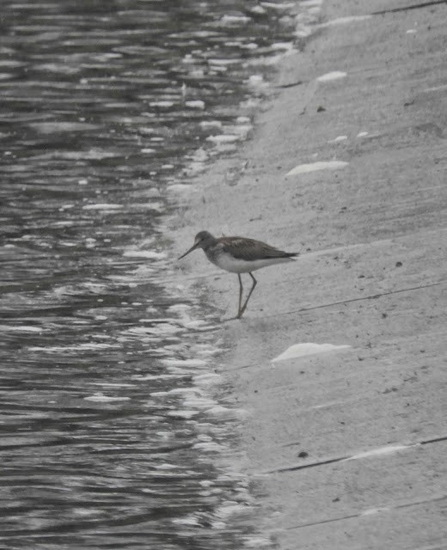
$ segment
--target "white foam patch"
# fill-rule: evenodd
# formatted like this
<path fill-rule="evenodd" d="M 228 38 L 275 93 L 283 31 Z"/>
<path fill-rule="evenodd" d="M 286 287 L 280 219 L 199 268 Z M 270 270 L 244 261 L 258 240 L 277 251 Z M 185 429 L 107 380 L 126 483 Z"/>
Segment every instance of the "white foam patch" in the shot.
<path fill-rule="evenodd" d="M 90 130 L 98 128 L 98 125 L 81 122 L 41 122 L 37 123 L 33 123 L 29 124 L 33 129 L 43 134 L 49 134 L 57 132 L 69 132 Z"/>
<path fill-rule="evenodd" d="M 201 480 L 200 482 L 199 480 L 199 484 L 204 487 L 210 487 L 214 484 L 209 480 Z"/>
<path fill-rule="evenodd" d="M 34 332 L 41 332 L 44 330 L 40 327 L 32 326 L 13 326 L 4 325 L 0 326 L 0 331 L 15 331 Z"/>
<path fill-rule="evenodd" d="M 160 380 L 175 379 L 184 378 L 185 374 L 162 374 L 160 375 L 143 375 L 145 376 L 136 375 L 132 377 L 139 381 L 154 380 Z"/>
<path fill-rule="evenodd" d="M 128 397 L 115 397 L 107 396 L 101 393 L 96 393 L 91 396 L 83 398 L 86 400 L 98 402 L 105 402 L 122 401 L 126 401 L 131 399 Z"/>
<path fill-rule="evenodd" d="M 85 210 L 105 210 L 118 209 L 123 208 L 123 205 L 117 204 L 108 204 L 104 203 L 102 204 L 91 204 L 83 206 L 84 211 Z"/>
<path fill-rule="evenodd" d="M 320 6 L 323 4 L 322 0 L 302 0 L 304 1 L 300 2 L 300 7 L 304 7 L 308 8 Z"/>
<path fill-rule="evenodd" d="M 48 347 L 33 347 L 27 348 L 31 351 L 58 352 L 71 351 L 94 351 L 102 349 L 112 348 L 116 348 L 120 346 L 108 344 L 96 343 L 86 344 L 80 344 L 76 346 L 68 346 L 64 347 L 60 346 Z"/>
<path fill-rule="evenodd" d="M 232 516 L 236 514 L 241 515 L 246 511 L 246 507 L 244 503 L 240 503 L 233 501 L 225 501 L 222 505 L 215 510 L 215 515 L 221 519 L 225 520 Z"/>
<path fill-rule="evenodd" d="M 380 508 L 374 508 L 363 511 L 360 515 L 361 516 L 365 516 L 374 515 L 378 513 L 389 512 L 390 510 L 390 508 L 384 507 Z"/>
<path fill-rule="evenodd" d="M 170 390 L 167 391 L 163 391 L 153 392 L 149 394 L 152 397 L 168 397 L 177 396 L 182 397 L 192 393 L 195 393 L 195 390 L 190 388 L 178 388 Z"/>
<path fill-rule="evenodd" d="M 231 128 L 231 132 L 232 131 L 240 135 L 241 138 L 245 139 L 249 132 L 253 129 L 252 125 L 248 124 L 239 124 L 239 125 L 228 127 L 226 128 Z"/>
<path fill-rule="evenodd" d="M 365 137 L 370 134 L 369 133 L 365 131 L 364 131 L 357 133 L 357 138 L 360 138 Z"/>
<path fill-rule="evenodd" d="M 225 59 L 221 58 L 212 58 L 208 60 L 209 65 L 214 66 L 225 66 L 234 65 L 240 62 L 236 59 L 230 58 Z"/>
<path fill-rule="evenodd" d="M 161 363 L 167 366 L 174 367 L 206 367 L 207 363 L 206 361 L 199 359 L 187 359 L 183 360 L 179 359 L 161 359 Z"/>
<path fill-rule="evenodd" d="M 232 135 L 222 134 L 221 135 L 217 135 L 206 137 L 207 141 L 210 141 L 219 144 L 228 143 L 232 143 L 239 140 L 240 136 L 236 135 Z"/>
<path fill-rule="evenodd" d="M 179 321 L 185 328 L 197 330 L 206 330 L 212 328 L 213 328 L 217 325 L 212 325 L 207 322 L 203 320 L 194 320 L 192 321 Z"/>
<path fill-rule="evenodd" d="M 217 120 L 213 120 L 209 121 L 204 121 L 200 122 L 200 126 L 205 129 L 210 128 L 221 128 L 222 126 L 222 122 Z"/>
<path fill-rule="evenodd" d="M 336 345 L 325 343 L 326 344 L 305 343 L 300 344 L 296 344 L 291 346 L 284 352 L 272 360 L 272 362 L 284 361 L 285 360 L 300 358 L 302 357 L 320 353 L 325 353 L 333 351 L 337 351 L 343 349 L 347 349 L 351 347 L 350 345 Z"/>
<path fill-rule="evenodd" d="M 86 159 L 95 160 L 99 160 L 116 157 L 117 153 L 94 148 L 87 151 L 58 151 L 47 153 L 34 157 L 34 159 L 51 159 L 55 158 L 58 159 L 77 160 Z"/>
<path fill-rule="evenodd" d="M 185 398 L 184 403 L 185 406 L 201 410 L 206 410 L 213 407 L 214 401 L 210 399 L 203 397 L 193 397 L 191 394 L 189 397 Z"/>
<path fill-rule="evenodd" d="M 149 334 L 157 336 L 168 336 L 182 331 L 183 329 L 173 325 L 166 323 L 160 323 L 153 327 L 133 327 L 127 331 L 132 334 Z"/>
<path fill-rule="evenodd" d="M 167 186 L 167 190 L 170 192 L 179 193 L 189 193 L 196 190 L 192 189 L 191 185 L 185 184 L 173 184 Z M 202 171 L 202 167 L 200 167 L 188 165 L 187 171 L 191 166 L 192 172 Z"/>
<path fill-rule="evenodd" d="M 347 77 L 347 73 L 340 71 L 332 71 L 321 76 L 316 79 L 319 82 L 328 82 Z"/>
<path fill-rule="evenodd" d="M 114 387 L 121 388 L 133 388 L 137 386 L 135 384 L 121 383 L 116 383 L 100 382 L 96 382 L 91 385 L 106 387 L 111 388 L 116 388 Z"/>
<path fill-rule="evenodd" d="M 149 203 L 130 203 L 127 205 L 129 209 L 138 209 L 136 208 L 143 209 L 154 210 L 158 212 L 164 211 L 164 207 L 163 203 L 159 202 L 151 202 Z"/>
<path fill-rule="evenodd" d="M 65 221 L 60 221 L 54 222 L 54 224 L 53 225 L 57 227 L 64 226 L 70 226 L 74 225 L 74 222 L 72 221 L 68 221 L 69 220 Z M 5 247 L 12 246 L 14 245 L 5 245 Z"/>
<path fill-rule="evenodd" d="M 424 93 L 436 91 L 439 91 L 447 89 L 447 85 L 440 85 L 442 86 L 437 86 L 428 88 L 423 91 Z"/>
<path fill-rule="evenodd" d="M 263 15 L 267 12 L 266 11 L 263 7 L 259 5 L 256 5 L 252 8 L 251 8 L 250 12 L 258 14 Z"/>
<path fill-rule="evenodd" d="M 155 466 L 156 469 L 165 470 L 170 470 L 179 468 L 176 465 L 167 463 L 162 463 L 164 464 L 156 465 Z"/>
<path fill-rule="evenodd" d="M 340 135 L 333 139 L 328 141 L 328 143 L 335 143 L 347 140 L 348 138 L 348 136 L 344 135 Z"/>
<path fill-rule="evenodd" d="M 190 100 L 185 102 L 185 106 L 186 106 L 193 109 L 205 109 L 205 102 L 201 100 Z"/>
<path fill-rule="evenodd" d="M 179 477 L 185 475 L 177 471 L 173 472 L 169 471 L 165 471 L 157 469 L 157 470 L 155 474 L 157 478 L 164 477 L 162 478 L 169 479 L 178 479 Z M 143 492 L 150 493 L 154 493 L 149 489 L 141 489 L 145 491 Z"/>
<path fill-rule="evenodd" d="M 166 413 L 167 416 L 180 418 L 189 419 L 199 414 L 199 411 L 191 410 L 178 410 L 176 411 L 170 411 Z"/>
<path fill-rule="evenodd" d="M 320 25 L 318 25 L 320 28 L 323 27 L 342 25 L 358 22 L 370 19 L 373 16 L 369 15 L 363 15 L 361 16 L 350 16 L 337 18 L 324 23 Z"/>
<path fill-rule="evenodd" d="M 384 456 L 395 453 L 400 451 L 410 449 L 420 444 L 411 444 L 409 445 L 395 445 L 382 447 L 361 453 L 356 454 L 343 460 L 343 462 L 348 461 L 361 459 L 375 457 L 379 457 Z"/>
<path fill-rule="evenodd" d="M 341 161 L 321 161 L 313 163 L 298 165 L 287 173 L 285 177 L 291 176 L 309 173 L 322 170 L 333 169 L 341 169 L 347 166 L 349 162 Z"/>
<path fill-rule="evenodd" d="M 268 8 L 273 10 L 282 11 L 288 10 L 293 8 L 294 6 L 295 8 L 295 3 L 289 2 L 283 2 L 275 3 L 265 1 L 261 3 L 264 8 Z"/>
<path fill-rule="evenodd" d="M 151 319 L 149 318 L 143 318 L 139 319 L 139 322 L 142 323 L 169 323 L 176 322 L 171 319 L 172 318 L 165 317 L 155 317 Z"/>
<path fill-rule="evenodd" d="M 224 15 L 221 19 L 222 23 L 231 25 L 234 24 L 244 24 L 249 22 L 250 18 L 246 16 L 242 15 L 233 15 L 229 14 L 231 15 Z"/>
<path fill-rule="evenodd" d="M 193 516 L 188 516 L 190 517 L 179 518 L 171 519 L 172 523 L 179 525 L 193 526 L 200 525 L 199 519 Z"/>
<path fill-rule="evenodd" d="M 161 100 L 159 101 L 151 102 L 150 105 L 152 107 L 169 108 L 174 106 L 174 102 L 167 100 Z"/>
<path fill-rule="evenodd" d="M 166 254 L 164 253 L 154 251 L 146 250 L 128 250 L 124 251 L 123 256 L 128 257 L 142 257 L 147 259 L 151 259 L 158 260 L 166 258 Z"/>
<path fill-rule="evenodd" d="M 258 86 L 265 83 L 264 79 L 262 75 L 251 75 L 248 80 L 248 83 L 253 86 Z"/>
<path fill-rule="evenodd" d="M 202 443 L 197 443 L 193 445 L 193 448 L 201 450 L 203 452 L 213 452 L 222 453 L 225 451 L 225 447 L 215 442 L 200 442 Z"/>

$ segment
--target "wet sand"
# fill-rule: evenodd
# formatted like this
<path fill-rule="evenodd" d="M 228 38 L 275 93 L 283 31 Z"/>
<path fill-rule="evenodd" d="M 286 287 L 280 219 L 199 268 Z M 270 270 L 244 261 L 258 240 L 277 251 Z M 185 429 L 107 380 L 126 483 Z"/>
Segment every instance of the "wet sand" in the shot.
<path fill-rule="evenodd" d="M 219 236 L 237 234 L 262 239 L 283 249 L 302 253 L 297 262 L 259 271 L 259 283 L 242 320 L 223 323 L 222 335 L 231 347 L 223 368 L 234 387 L 234 404 L 250 413 L 241 429 L 241 444 L 246 452 L 245 473 L 252 479 L 260 526 L 281 549 L 445 549 L 447 536 L 446 418 L 447 202 L 446 170 L 447 66 L 445 62 L 447 15 L 445 4 L 436 4 L 409 10 L 410 0 L 374 1 L 374 11 L 391 10 L 365 19 L 372 9 L 371 2 L 349 0 L 323 4 L 320 26 L 302 52 L 284 58 L 275 96 L 258 118 L 253 138 L 234 154 L 217 162 L 205 175 L 175 221 L 176 252 L 186 251 L 196 232 L 204 228 Z M 198 252 L 185 259 L 180 269 L 209 290 L 209 299 L 227 319 L 237 312 L 237 277 L 217 270 Z M 293 345 L 290 358 L 272 361 Z M 344 347 L 329 349 L 321 344 Z"/>

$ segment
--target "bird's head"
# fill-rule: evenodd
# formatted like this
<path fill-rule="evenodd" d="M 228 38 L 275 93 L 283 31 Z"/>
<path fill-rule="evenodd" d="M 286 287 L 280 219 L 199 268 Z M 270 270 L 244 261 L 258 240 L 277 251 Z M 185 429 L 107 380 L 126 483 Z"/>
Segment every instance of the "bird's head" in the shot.
<path fill-rule="evenodd" d="M 207 231 L 201 231 L 195 236 L 194 244 L 188 251 L 178 258 L 180 260 L 193 251 L 199 248 L 206 249 L 214 243 L 216 239 Z"/>

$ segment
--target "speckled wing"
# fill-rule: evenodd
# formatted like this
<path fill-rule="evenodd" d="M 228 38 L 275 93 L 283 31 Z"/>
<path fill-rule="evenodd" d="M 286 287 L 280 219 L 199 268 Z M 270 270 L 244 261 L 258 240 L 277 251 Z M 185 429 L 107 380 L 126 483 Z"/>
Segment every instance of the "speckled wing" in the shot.
<path fill-rule="evenodd" d="M 235 258 L 237 259 L 249 261 L 278 258 L 291 258 L 298 255 L 298 253 L 290 253 L 282 251 L 263 242 L 252 239 L 237 237 L 224 237 L 218 240 L 222 247 L 222 251 L 229 253 Z"/>

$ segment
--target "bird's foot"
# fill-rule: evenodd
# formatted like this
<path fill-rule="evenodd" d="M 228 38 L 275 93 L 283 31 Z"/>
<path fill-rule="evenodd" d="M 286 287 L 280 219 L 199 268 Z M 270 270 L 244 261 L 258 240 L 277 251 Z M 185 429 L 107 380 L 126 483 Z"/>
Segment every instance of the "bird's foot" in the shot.
<path fill-rule="evenodd" d="M 235 317 L 225 318 L 221 319 L 221 322 L 224 323 L 235 320 L 239 319 L 241 318 L 237 316 L 233 316 Z"/>

